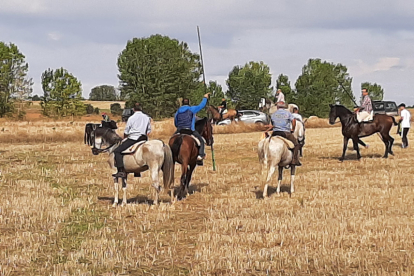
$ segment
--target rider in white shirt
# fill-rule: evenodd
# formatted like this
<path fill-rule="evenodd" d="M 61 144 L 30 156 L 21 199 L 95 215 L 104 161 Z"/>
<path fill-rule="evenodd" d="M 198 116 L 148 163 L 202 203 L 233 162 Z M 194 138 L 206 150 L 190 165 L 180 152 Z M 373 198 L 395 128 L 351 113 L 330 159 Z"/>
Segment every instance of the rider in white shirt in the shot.
<path fill-rule="evenodd" d="M 407 148 L 408 146 L 408 142 L 407 135 L 411 125 L 411 112 L 406 109 L 406 105 L 403 103 L 401 103 L 398 107 L 400 111 L 401 118 L 400 123 L 401 121 L 401 125 L 402 131 L 401 130 L 402 136 L 402 148 Z"/>

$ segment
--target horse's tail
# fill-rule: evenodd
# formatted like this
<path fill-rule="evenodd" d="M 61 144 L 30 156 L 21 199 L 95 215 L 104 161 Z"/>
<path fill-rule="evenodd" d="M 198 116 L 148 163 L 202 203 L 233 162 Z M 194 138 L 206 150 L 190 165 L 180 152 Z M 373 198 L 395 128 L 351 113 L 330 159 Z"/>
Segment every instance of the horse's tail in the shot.
<path fill-rule="evenodd" d="M 174 156 L 178 157 L 181 145 L 183 141 L 183 137 L 182 135 L 178 135 L 178 137 L 176 137 L 171 147 L 171 149 L 173 156 Z"/>
<path fill-rule="evenodd" d="M 393 121 L 394 126 L 397 126 L 398 124 L 393 116 L 391 116 L 391 117 Z"/>
<path fill-rule="evenodd" d="M 164 162 L 162 166 L 163 175 L 164 189 L 170 189 L 174 182 L 174 163 L 171 149 L 168 144 L 164 144 L 163 148 L 164 152 Z"/>

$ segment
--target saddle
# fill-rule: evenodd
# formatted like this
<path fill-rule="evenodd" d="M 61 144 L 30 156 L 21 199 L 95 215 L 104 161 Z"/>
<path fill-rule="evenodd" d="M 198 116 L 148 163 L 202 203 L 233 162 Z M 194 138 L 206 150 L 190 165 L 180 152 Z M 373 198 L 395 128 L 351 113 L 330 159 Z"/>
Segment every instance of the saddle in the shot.
<path fill-rule="evenodd" d="M 173 135 L 173 137 L 175 137 L 179 135 L 186 135 L 191 136 L 191 138 L 195 141 L 197 146 L 200 147 L 201 143 L 198 138 L 193 135 L 191 130 L 183 129 L 178 133 Z M 204 143 L 206 143 L 205 139 L 203 138 Z"/>
<path fill-rule="evenodd" d="M 288 148 L 289 150 L 293 150 L 294 149 L 294 145 L 293 142 L 283 137 L 279 136 L 272 136 L 275 137 L 283 141 Z"/>
<path fill-rule="evenodd" d="M 141 141 L 137 143 L 132 145 L 132 146 L 125 150 L 120 153 L 124 154 L 131 154 L 135 153 L 140 146 L 146 142 L 148 141 Z"/>

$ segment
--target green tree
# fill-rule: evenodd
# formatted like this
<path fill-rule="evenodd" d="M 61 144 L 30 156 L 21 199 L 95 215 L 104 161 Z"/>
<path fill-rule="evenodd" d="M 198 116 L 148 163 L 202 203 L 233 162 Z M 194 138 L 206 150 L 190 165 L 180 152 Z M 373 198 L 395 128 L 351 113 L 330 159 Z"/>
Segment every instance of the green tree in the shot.
<path fill-rule="evenodd" d="M 136 102 L 142 103 L 145 111 L 155 118 L 171 117 L 175 112 L 178 106 L 177 102 L 177 98 L 188 97 L 201 86 L 200 78 L 201 74 L 201 66 L 198 55 L 191 52 L 186 43 L 164 36 L 158 35 L 154 35 L 148 38 L 135 38 L 127 42 L 126 48 L 119 54 L 118 63 L 121 96 L 127 99 L 126 106 L 130 107 Z"/>
<path fill-rule="evenodd" d="M 345 66 L 340 64 L 329 63 L 325 61 L 323 62 L 319 59 L 310 59 L 306 65 L 302 69 L 302 73 L 298 78 L 295 85 L 296 89 L 295 97 L 296 101 L 301 110 L 301 113 L 305 116 L 315 115 L 319 117 L 326 117 L 329 113 L 329 104 L 336 103 L 341 104 L 349 108 L 351 108 L 354 104 L 355 99 L 352 93 L 351 87 L 352 79 L 349 75 Z"/>
<path fill-rule="evenodd" d="M 123 110 L 122 109 L 121 105 L 118 103 L 114 103 L 110 105 L 110 110 L 112 115 L 122 115 Z"/>
<path fill-rule="evenodd" d="M 41 97 L 37 96 L 39 95 L 35 95 L 32 97 L 32 101 L 41 101 Z"/>
<path fill-rule="evenodd" d="M 228 86 L 228 90 L 226 94 L 236 105 L 237 108 L 248 109 L 257 109 L 261 98 L 266 98 L 270 97 L 271 91 L 270 84 L 271 86 L 271 76 L 269 67 L 262 62 L 255 62 L 251 61 L 243 67 L 235 66 L 229 74 L 229 76 L 226 82 Z"/>
<path fill-rule="evenodd" d="M 91 91 L 89 95 L 89 100 L 96 101 L 113 101 L 118 100 L 118 99 L 115 87 L 110 85 L 101 85 L 95 87 L 91 89 Z"/>
<path fill-rule="evenodd" d="M 15 104 L 16 100 L 21 103 L 24 100 L 28 100 L 32 91 L 32 86 L 33 84 L 32 79 L 27 79 L 28 65 L 25 61 L 25 56 L 21 53 L 16 45 L 12 43 L 8 44 L 8 45 L 3 42 L 0 42 L 0 117 L 7 115 L 12 115 L 15 109 Z M 20 108 L 19 104 L 19 112 L 21 112 Z"/>
<path fill-rule="evenodd" d="M 61 68 L 54 71 L 50 69 L 46 70 L 41 76 L 42 86 L 44 94 L 41 104 L 44 115 L 60 117 L 65 116 L 77 116 L 85 114 L 85 106 L 82 102 L 81 87 L 81 82 L 64 68 Z"/>
<path fill-rule="evenodd" d="M 292 103 L 295 101 L 294 94 L 292 90 L 290 82 L 288 76 L 281 74 L 280 74 L 277 79 L 276 82 L 276 89 L 281 89 L 281 90 L 285 96 L 285 101 L 288 103 Z"/>
<path fill-rule="evenodd" d="M 220 85 L 215 81 L 210 81 L 206 87 L 205 89 L 202 85 L 190 95 L 189 100 L 190 98 L 190 104 L 193 105 L 197 105 L 202 101 L 203 97 L 206 93 L 211 93 L 210 96 L 208 105 L 209 104 L 210 104 L 216 107 L 221 104 L 222 99 L 226 97 L 225 96 L 221 85 Z M 206 116 L 206 110 L 204 109 L 197 114 L 201 117 Z"/>
<path fill-rule="evenodd" d="M 361 90 L 365 88 L 366 89 L 367 89 L 369 95 L 372 100 L 376 100 L 383 101 L 384 91 L 380 84 L 375 83 L 373 84 L 369 82 L 365 82 L 361 84 Z"/>

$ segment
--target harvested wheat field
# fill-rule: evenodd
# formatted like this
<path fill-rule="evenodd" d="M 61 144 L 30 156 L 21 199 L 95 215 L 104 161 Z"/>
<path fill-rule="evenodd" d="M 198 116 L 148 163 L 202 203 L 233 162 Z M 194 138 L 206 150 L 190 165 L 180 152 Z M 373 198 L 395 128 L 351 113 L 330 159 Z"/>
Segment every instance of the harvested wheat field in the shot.
<path fill-rule="evenodd" d="M 169 195 L 163 194 L 160 206 L 151 205 L 154 194 L 147 171 L 141 179 L 129 177 L 128 195 L 129 205 L 112 208 L 113 186 L 105 155 L 93 156 L 88 146 L 83 144 L 82 123 L 61 122 L 61 125 L 6 125 L 0 135 L 0 190 L 2 197 L 0 204 L 0 275 L 305 275 L 410 275 L 414 273 L 413 233 L 414 227 L 413 148 L 403 150 L 393 127 L 392 134 L 396 139 L 393 157 L 382 159 L 384 147 L 377 135 L 363 139 L 370 144 L 370 149 L 362 149 L 362 161 L 355 161 L 355 152 L 349 151 L 347 160 L 341 164 L 338 159 L 342 151 L 342 138 L 340 128 L 308 128 L 303 164 L 297 171 L 295 193 L 289 197 L 289 172 L 285 171 L 281 197 L 275 194 L 276 178 L 273 183 L 268 201 L 261 198 L 263 186 L 256 150 L 261 132 L 221 134 L 215 134 L 216 172 L 212 171 L 211 152 L 207 150 L 208 158 L 203 167 L 196 168 L 189 197 L 171 206 Z M 170 128 L 164 124 L 158 133 L 166 142 Z M 178 186 L 179 168 L 177 164 L 175 185 Z M 48 132 L 59 131 L 56 139 Z M 37 132 L 33 134 L 26 127 L 36 128 Z M 408 138 L 414 142 L 412 131 Z"/>

